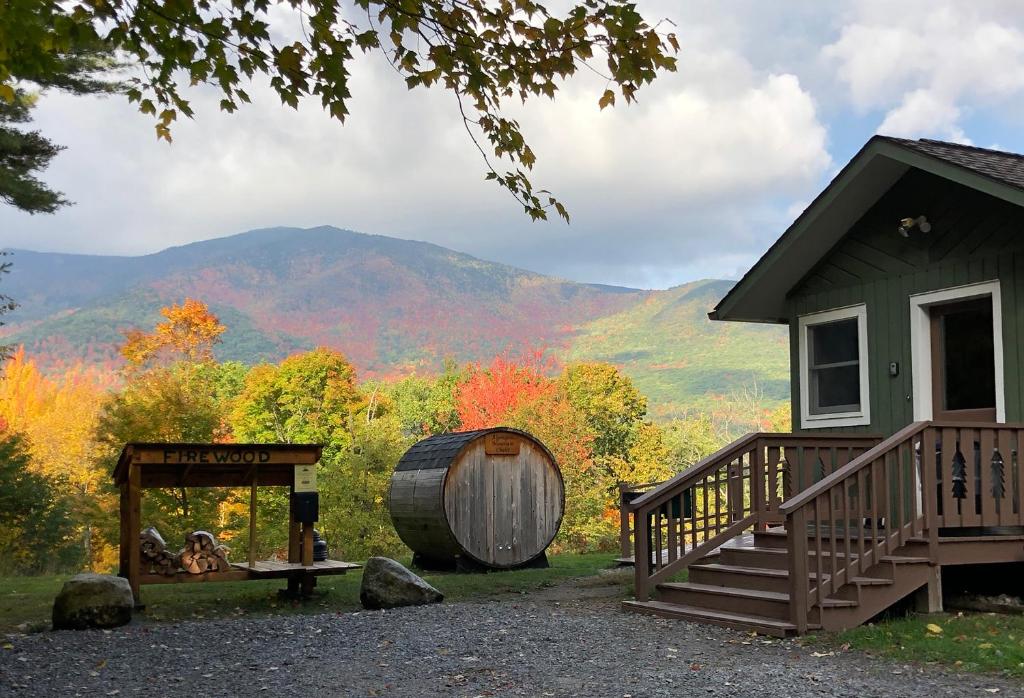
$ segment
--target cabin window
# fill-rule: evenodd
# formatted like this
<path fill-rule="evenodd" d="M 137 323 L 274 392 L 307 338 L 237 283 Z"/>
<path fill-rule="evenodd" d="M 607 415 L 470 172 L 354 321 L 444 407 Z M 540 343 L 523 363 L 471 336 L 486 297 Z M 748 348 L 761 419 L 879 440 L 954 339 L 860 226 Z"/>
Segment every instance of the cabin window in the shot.
<path fill-rule="evenodd" d="M 802 316 L 799 321 L 801 374 L 802 424 L 803 428 L 846 426 L 869 423 L 868 408 L 866 317 L 865 305 Z"/>

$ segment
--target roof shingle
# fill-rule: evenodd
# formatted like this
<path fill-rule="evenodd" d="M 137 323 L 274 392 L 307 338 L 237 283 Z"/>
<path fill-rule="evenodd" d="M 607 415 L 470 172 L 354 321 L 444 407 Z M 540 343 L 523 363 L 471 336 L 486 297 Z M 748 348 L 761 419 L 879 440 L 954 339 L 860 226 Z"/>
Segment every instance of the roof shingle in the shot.
<path fill-rule="evenodd" d="M 1020 189 L 1024 189 L 1024 155 L 929 139 L 911 140 L 886 136 L 882 138 L 901 146 L 973 171 L 982 175 Z"/>

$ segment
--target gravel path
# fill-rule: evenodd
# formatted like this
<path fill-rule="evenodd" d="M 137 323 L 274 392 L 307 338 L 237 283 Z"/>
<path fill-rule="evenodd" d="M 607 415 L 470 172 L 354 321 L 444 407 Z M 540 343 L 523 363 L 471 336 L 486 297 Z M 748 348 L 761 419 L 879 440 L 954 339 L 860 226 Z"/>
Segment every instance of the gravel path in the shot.
<path fill-rule="evenodd" d="M 484 603 L 462 603 L 380 612 L 226 619 L 172 623 L 133 624 L 113 631 L 47 632 L 10 638 L 14 649 L 0 649 L 0 696 L 195 696 L 200 695 L 349 696 L 702 696 L 930 696 L 1024 696 L 1022 684 L 992 677 L 964 675 L 882 661 L 853 652 L 821 656 L 794 643 L 676 621 L 667 621 L 618 612 L 617 600 L 600 591 L 575 601 L 564 587 L 559 591 Z"/>

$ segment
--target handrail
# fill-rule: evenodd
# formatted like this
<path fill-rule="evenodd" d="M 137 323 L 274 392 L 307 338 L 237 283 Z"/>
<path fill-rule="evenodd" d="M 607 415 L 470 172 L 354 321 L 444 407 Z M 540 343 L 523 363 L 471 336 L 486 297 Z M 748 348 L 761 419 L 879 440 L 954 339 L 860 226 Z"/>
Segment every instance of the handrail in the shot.
<path fill-rule="evenodd" d="M 677 490 L 684 489 L 708 469 L 719 465 L 726 456 L 735 456 L 760 439 L 798 442 L 807 441 L 871 441 L 878 442 L 881 437 L 875 434 L 836 434 L 832 433 L 822 434 L 797 434 L 770 432 L 752 432 L 699 461 L 681 473 L 661 483 L 657 487 L 634 500 L 631 505 L 634 510 L 652 508 L 647 506 L 653 499 L 660 499 L 653 506 L 661 503 L 673 493 L 668 490 Z"/>
<path fill-rule="evenodd" d="M 820 621 L 825 601 L 858 574 L 862 575 L 915 536 L 927 535 L 937 541 L 937 526 L 934 506 L 935 468 L 926 458 L 928 434 L 935 431 L 930 421 L 912 423 L 782 504 L 778 510 L 786 519 L 790 619 L 799 633 L 806 632 L 815 611 Z"/>
<path fill-rule="evenodd" d="M 685 485 L 691 484 L 697 477 L 713 467 L 718 467 L 726 456 L 735 456 L 765 435 L 758 432 L 749 434 L 733 442 L 712 454 L 702 459 L 681 473 L 663 482 L 659 486 L 637 498 L 632 503 L 633 510 L 639 513 L 656 505 L 663 503 L 663 497 L 666 499 L 673 494 L 672 490 L 686 489 Z M 652 500 L 657 500 L 652 504 Z"/>
<path fill-rule="evenodd" d="M 802 507 L 871 462 L 895 446 L 928 427 L 933 426 L 931 422 L 925 421 L 919 421 L 911 424 L 887 439 L 860 455 L 849 463 L 818 482 L 782 503 L 779 508 L 779 512 L 784 515 L 788 515 L 797 509 Z"/>
<path fill-rule="evenodd" d="M 753 527 L 756 531 L 780 523 L 779 504 L 798 487 L 807 487 L 817 471 L 827 475 L 878 443 L 880 435 L 836 433 L 790 434 L 755 432 L 738 439 L 622 507 L 623 516 L 632 515 L 635 546 L 636 595 L 638 599 L 645 600 L 650 587 L 680 571 L 729 539 Z M 623 541 L 630 530 L 630 526 L 619 522 Z"/>

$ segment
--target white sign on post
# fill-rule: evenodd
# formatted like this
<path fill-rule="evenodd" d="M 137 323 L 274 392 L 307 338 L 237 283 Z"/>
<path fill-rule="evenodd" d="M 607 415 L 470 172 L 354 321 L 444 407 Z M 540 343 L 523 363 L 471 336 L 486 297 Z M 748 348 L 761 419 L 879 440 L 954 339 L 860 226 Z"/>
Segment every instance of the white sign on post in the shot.
<path fill-rule="evenodd" d="M 316 464 L 294 465 L 294 492 L 317 492 L 316 469 Z"/>

